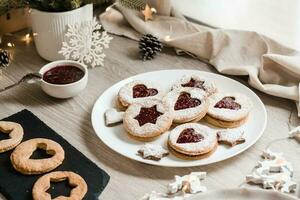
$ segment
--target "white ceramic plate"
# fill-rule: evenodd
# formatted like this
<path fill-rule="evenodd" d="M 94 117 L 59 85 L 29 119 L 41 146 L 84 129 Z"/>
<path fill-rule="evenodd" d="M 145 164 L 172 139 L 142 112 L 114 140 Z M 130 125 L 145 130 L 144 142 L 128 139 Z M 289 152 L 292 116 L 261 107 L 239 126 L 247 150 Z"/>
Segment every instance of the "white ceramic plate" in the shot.
<path fill-rule="evenodd" d="M 260 138 L 265 129 L 267 118 L 265 107 L 257 95 L 247 87 L 238 82 L 227 77 L 211 73 L 194 70 L 163 70 L 161 71 L 156 71 L 140 74 L 121 81 L 112 86 L 103 93 L 95 103 L 92 113 L 92 124 L 97 135 L 108 147 L 122 155 L 134 160 L 154 165 L 173 167 L 185 167 L 205 165 L 228 159 L 246 150 Z M 112 127 L 105 126 L 104 114 L 106 110 L 115 106 L 115 100 L 119 90 L 123 85 L 134 80 L 148 80 L 156 82 L 167 91 L 171 88 L 172 84 L 184 74 L 198 74 L 208 78 L 216 83 L 219 91 L 230 92 L 237 92 L 245 94 L 252 100 L 254 107 L 249 116 L 248 122 L 240 128 L 245 131 L 246 142 L 231 148 L 221 145 L 217 148 L 216 152 L 209 157 L 204 159 L 192 161 L 183 160 L 170 155 L 158 161 L 147 160 L 140 157 L 137 153 L 138 149 L 143 145 L 143 142 L 135 141 L 128 136 L 123 128 L 122 124 Z M 167 141 L 168 134 L 164 134 L 151 143 L 161 144 L 167 149 L 166 141 Z"/>
<path fill-rule="evenodd" d="M 269 190 L 253 189 L 248 189 L 242 188 L 244 189 L 235 189 L 221 190 L 211 191 L 199 194 L 188 199 L 190 200 L 297 200 L 297 198 L 289 195 L 274 191 Z"/>

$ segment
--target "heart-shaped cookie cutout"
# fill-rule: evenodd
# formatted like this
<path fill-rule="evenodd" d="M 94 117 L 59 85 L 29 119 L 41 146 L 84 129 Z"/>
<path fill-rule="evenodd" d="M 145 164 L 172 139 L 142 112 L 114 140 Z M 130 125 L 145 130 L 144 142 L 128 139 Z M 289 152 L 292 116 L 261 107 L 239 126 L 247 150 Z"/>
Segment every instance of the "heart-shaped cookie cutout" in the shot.
<path fill-rule="evenodd" d="M 144 97 L 155 96 L 157 93 L 158 95 L 158 90 L 153 88 L 147 88 L 147 86 L 143 84 L 138 84 L 133 87 L 133 98 L 140 98 Z"/>
<path fill-rule="evenodd" d="M 214 107 L 217 108 L 224 109 L 237 110 L 241 109 L 241 105 L 239 103 L 235 102 L 235 97 L 224 97 L 223 99 L 216 103 Z"/>
<path fill-rule="evenodd" d="M 136 119 L 139 123 L 140 126 L 142 126 L 147 123 L 150 123 L 155 124 L 157 120 L 158 117 L 164 113 L 160 113 L 162 112 L 157 111 L 157 106 L 155 105 L 149 108 L 143 107 L 141 108 L 139 114 L 133 119 Z"/>
<path fill-rule="evenodd" d="M 201 89 L 205 91 L 206 89 L 204 86 L 204 81 L 199 81 L 192 78 L 191 77 L 190 81 L 184 84 L 181 84 L 182 87 L 193 87 Z"/>
<path fill-rule="evenodd" d="M 196 134 L 194 129 L 192 128 L 186 128 L 188 129 L 184 129 L 180 134 L 176 142 L 179 143 L 196 143 L 202 141 L 204 139 L 203 135 L 199 134 Z"/>
<path fill-rule="evenodd" d="M 174 109 L 175 110 L 180 110 L 190 108 L 196 107 L 200 105 L 201 103 L 201 101 L 200 100 L 195 98 L 191 98 L 191 95 L 190 94 L 186 92 L 182 92 L 179 96 L 175 104 Z"/>
<path fill-rule="evenodd" d="M 38 146 L 34 152 L 32 152 L 32 156 L 31 154 L 30 159 L 44 159 L 54 157 L 52 156 L 56 153 L 54 152 L 50 150 L 51 151 L 47 150 L 49 151 L 46 150 L 46 146 L 40 147 L 42 146 Z"/>

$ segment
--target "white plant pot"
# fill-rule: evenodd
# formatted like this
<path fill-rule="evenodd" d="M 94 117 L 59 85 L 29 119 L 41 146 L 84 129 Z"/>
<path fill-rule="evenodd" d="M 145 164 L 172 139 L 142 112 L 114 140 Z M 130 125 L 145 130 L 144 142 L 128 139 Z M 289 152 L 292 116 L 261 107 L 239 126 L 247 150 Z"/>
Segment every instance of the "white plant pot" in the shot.
<path fill-rule="evenodd" d="M 84 21 L 88 21 L 93 19 L 93 4 L 89 4 L 74 10 L 65 12 L 46 12 L 33 9 L 31 12 L 30 16 L 32 28 L 34 34 L 34 40 L 38 54 L 43 58 L 49 61 L 53 61 L 63 59 L 62 55 L 58 53 L 62 46 L 62 42 L 66 40 L 65 34 L 69 25 L 72 25 L 76 23 L 80 23 Z"/>

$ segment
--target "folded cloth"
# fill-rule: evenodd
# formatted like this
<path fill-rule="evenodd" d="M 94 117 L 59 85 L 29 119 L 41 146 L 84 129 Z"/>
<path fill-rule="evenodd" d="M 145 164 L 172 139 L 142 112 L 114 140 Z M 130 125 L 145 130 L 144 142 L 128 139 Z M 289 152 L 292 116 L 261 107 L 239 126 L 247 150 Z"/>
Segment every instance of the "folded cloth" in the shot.
<path fill-rule="evenodd" d="M 300 70 L 300 52 L 283 45 L 265 36 L 252 31 L 233 30 L 223 29 L 214 29 L 209 27 L 196 24 L 188 21 L 179 13 L 172 8 L 171 16 L 155 16 L 155 20 L 145 22 L 140 12 L 129 9 L 117 4 L 115 7 L 100 15 L 100 19 L 104 28 L 109 32 L 117 35 L 121 35 L 136 40 L 140 38 L 142 34 L 151 34 L 159 38 L 161 42 L 178 50 L 187 52 L 212 65 L 216 68 L 218 72 L 229 75 L 248 75 L 250 85 L 259 90 L 268 94 L 293 100 L 297 103 L 298 116 L 300 116 L 299 102 L 300 98 L 299 92 Z"/>

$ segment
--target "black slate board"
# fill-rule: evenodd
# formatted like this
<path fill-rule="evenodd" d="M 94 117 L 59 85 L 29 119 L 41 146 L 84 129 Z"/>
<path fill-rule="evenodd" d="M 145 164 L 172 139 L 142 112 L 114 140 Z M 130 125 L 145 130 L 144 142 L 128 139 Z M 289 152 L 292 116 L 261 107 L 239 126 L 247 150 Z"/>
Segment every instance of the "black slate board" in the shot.
<path fill-rule="evenodd" d="M 28 110 L 24 110 L 2 120 L 17 122 L 22 125 L 24 130 L 24 136 L 23 141 L 34 138 L 47 138 L 58 142 L 63 148 L 65 152 L 65 159 L 62 165 L 55 169 L 54 171 L 72 171 L 82 176 L 88 184 L 88 191 L 84 199 L 87 200 L 96 200 L 107 184 L 109 180 L 109 177 L 106 172 L 96 166 L 96 164 L 91 161 L 59 135 Z M 4 153 L 0 154 L 0 192 L 9 200 L 27 200 L 32 199 L 32 187 L 35 182 L 41 175 L 27 176 L 21 174 L 13 169 L 10 160 L 10 155 L 12 151 L 9 151 Z M 59 192 L 59 195 L 62 195 L 60 189 L 65 188 L 61 186 L 56 186 L 58 187 L 55 191 Z"/>

